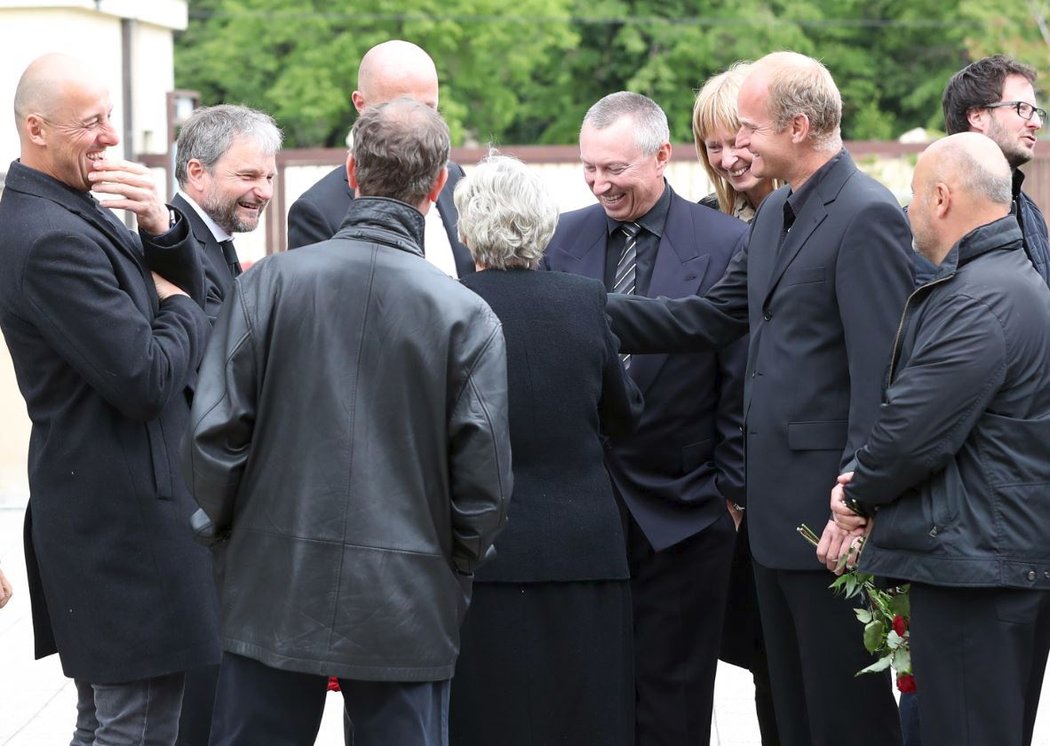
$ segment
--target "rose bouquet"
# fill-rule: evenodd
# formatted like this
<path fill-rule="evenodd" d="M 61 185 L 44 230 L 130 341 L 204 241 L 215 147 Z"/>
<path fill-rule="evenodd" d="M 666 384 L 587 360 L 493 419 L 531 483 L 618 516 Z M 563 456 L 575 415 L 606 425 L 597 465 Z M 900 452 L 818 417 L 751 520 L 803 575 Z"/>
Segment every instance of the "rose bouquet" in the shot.
<path fill-rule="evenodd" d="M 897 686 L 902 693 L 914 692 L 916 688 L 911 666 L 909 621 L 910 617 L 909 588 L 907 584 L 887 589 L 880 588 L 875 585 L 873 576 L 856 570 L 856 561 L 863 546 L 862 538 L 840 561 L 839 570 L 844 570 L 829 587 L 849 600 L 863 595 L 867 607 L 854 610 L 858 619 L 864 625 L 863 642 L 866 649 L 876 657 L 875 662 L 857 672 L 857 675 L 883 671 L 891 667 L 895 671 Z M 821 539 L 804 523 L 796 530 L 808 542 L 815 548 Z"/>

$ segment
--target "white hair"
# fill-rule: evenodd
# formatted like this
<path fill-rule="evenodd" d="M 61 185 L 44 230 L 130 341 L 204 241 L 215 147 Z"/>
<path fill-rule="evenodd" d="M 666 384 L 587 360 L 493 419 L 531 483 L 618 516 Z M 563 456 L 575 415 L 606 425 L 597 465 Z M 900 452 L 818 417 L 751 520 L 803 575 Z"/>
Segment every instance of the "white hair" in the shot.
<path fill-rule="evenodd" d="M 559 213 L 556 205 L 537 174 L 515 158 L 491 151 L 457 186 L 453 197 L 459 214 L 458 228 L 461 236 L 479 266 L 496 269 L 533 268 L 537 265 L 556 227 Z"/>

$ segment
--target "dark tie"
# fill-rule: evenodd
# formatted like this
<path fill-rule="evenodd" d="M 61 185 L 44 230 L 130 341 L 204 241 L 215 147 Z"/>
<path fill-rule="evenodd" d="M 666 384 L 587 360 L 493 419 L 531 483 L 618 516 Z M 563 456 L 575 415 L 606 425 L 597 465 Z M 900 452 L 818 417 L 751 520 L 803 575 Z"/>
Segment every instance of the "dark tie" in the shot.
<path fill-rule="evenodd" d="M 784 220 L 778 248 L 782 247 L 789 232 L 795 220 L 795 214 L 790 202 L 785 202 L 783 206 Z"/>
<path fill-rule="evenodd" d="M 622 223 L 620 227 L 626 237 L 624 247 L 616 267 L 613 285 L 613 292 L 630 295 L 635 293 L 636 265 L 637 256 L 636 249 L 638 233 L 642 228 L 636 223 Z M 631 354 L 620 354 L 625 368 L 630 368 Z"/>
<path fill-rule="evenodd" d="M 234 246 L 232 239 L 228 239 L 219 242 L 223 255 L 225 261 L 230 271 L 232 277 L 238 277 L 242 272 Z"/>

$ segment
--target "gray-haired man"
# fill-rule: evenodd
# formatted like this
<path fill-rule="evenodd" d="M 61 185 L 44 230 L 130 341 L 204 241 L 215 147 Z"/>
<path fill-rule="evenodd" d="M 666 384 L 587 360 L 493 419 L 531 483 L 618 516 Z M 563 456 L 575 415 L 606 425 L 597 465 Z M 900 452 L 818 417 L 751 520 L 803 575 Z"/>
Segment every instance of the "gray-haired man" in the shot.
<path fill-rule="evenodd" d="M 254 231 L 273 193 L 273 181 L 276 172 L 275 157 L 282 144 L 282 134 L 269 115 L 243 106 L 219 105 L 197 110 L 183 126 L 178 137 L 175 170 L 180 192 L 171 202 L 188 218 L 193 233 L 204 253 L 203 262 L 208 283 L 207 314 L 214 319 L 235 277 L 242 272 L 231 234 Z"/>

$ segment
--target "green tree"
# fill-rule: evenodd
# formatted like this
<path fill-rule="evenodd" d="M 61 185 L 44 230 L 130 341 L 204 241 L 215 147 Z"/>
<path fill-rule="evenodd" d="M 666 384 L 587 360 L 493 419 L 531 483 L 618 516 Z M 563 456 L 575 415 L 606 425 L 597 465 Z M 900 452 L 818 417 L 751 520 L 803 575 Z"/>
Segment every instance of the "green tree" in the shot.
<path fill-rule="evenodd" d="M 203 103 L 234 102 L 258 107 L 274 115 L 286 132 L 288 146 L 341 146 L 355 115 L 349 96 L 356 84 L 356 70 L 363 52 L 386 38 L 402 38 L 419 44 L 434 56 L 442 83 L 441 107 L 457 142 L 467 137 L 486 140 L 503 134 L 522 114 L 522 101 L 536 95 L 535 69 L 575 46 L 577 41 L 567 24 L 566 0 L 518 0 L 512 10 L 496 0 L 421 0 L 372 4 L 318 0 L 192 0 L 190 26 L 176 42 L 176 84 L 201 91 Z"/>
<path fill-rule="evenodd" d="M 205 103 L 241 102 L 272 112 L 286 131 L 289 146 L 340 146 L 355 115 L 348 96 L 355 86 L 357 64 L 366 49 L 387 38 L 404 38 L 420 44 L 434 56 L 442 81 L 441 107 L 457 143 L 575 143 L 583 113 L 597 98 L 625 88 L 649 95 L 666 109 L 675 141 L 688 141 L 694 91 L 711 75 L 742 59 L 754 59 L 776 49 L 790 49 L 821 58 L 835 77 L 844 98 L 843 134 L 850 139 L 887 139 L 915 126 L 940 127 L 940 94 L 949 76 L 976 55 L 1003 50 L 1049 70 L 1047 15 L 1050 0 L 1008 0 L 994 6 L 983 0 L 684 0 L 519 0 L 512 5 L 500 0 L 340 0 L 191 0 L 191 26 L 176 42 L 176 79 L 179 86 L 200 90 Z"/>

